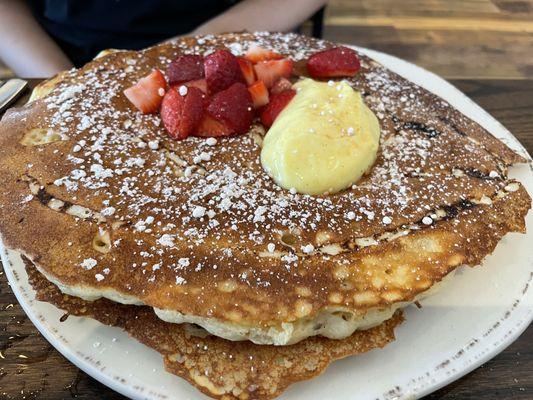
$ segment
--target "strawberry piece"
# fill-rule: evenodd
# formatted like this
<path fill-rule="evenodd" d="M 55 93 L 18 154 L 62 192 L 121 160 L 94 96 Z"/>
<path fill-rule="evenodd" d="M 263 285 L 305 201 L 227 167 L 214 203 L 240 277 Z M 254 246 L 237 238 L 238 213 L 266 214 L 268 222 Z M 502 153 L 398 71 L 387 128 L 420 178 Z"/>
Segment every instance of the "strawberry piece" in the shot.
<path fill-rule="evenodd" d="M 144 114 L 154 113 L 158 110 L 166 90 L 166 81 L 164 76 L 160 70 L 155 69 L 148 75 L 142 78 L 134 85 L 124 90 L 124 94 L 131 103 Z"/>
<path fill-rule="evenodd" d="M 317 78 L 350 77 L 356 75 L 360 68 L 360 62 L 356 52 L 349 48 L 342 46 L 326 50 L 316 53 L 309 58 L 307 62 L 307 69 L 312 78 Z"/>
<path fill-rule="evenodd" d="M 249 91 L 251 96 L 254 108 L 259 108 L 265 105 L 269 102 L 269 95 L 268 90 L 265 85 L 262 81 L 258 81 L 252 85 L 248 87 L 248 91 Z"/>
<path fill-rule="evenodd" d="M 205 106 L 204 95 L 200 89 L 193 87 L 188 88 L 187 92 L 183 97 L 174 86 L 167 93 L 163 99 L 161 107 L 161 117 L 164 125 L 171 137 L 178 140 L 184 139 L 190 135 L 198 126 L 202 118 Z"/>
<path fill-rule="evenodd" d="M 295 90 L 290 89 L 280 93 L 271 95 L 270 101 L 264 108 L 261 113 L 261 122 L 267 127 L 271 127 L 278 115 L 283 110 L 296 94 Z"/>
<path fill-rule="evenodd" d="M 235 83 L 245 83 L 245 80 L 236 57 L 233 54 L 226 50 L 218 50 L 204 58 L 205 76 L 208 89 L 212 95 L 228 88 Z"/>
<path fill-rule="evenodd" d="M 280 54 L 270 50 L 268 50 L 256 45 L 252 45 L 246 53 L 244 57 L 254 63 L 262 61 L 281 59 L 285 57 Z"/>
<path fill-rule="evenodd" d="M 191 87 L 195 87 L 199 89 L 204 93 L 207 94 L 208 90 L 207 89 L 207 84 L 205 79 L 197 79 L 199 80 L 195 80 L 183 83 L 183 85 L 184 85 L 190 88 Z M 175 86 L 179 89 L 179 87 L 180 85 Z"/>
<path fill-rule="evenodd" d="M 258 80 L 262 80 L 268 88 L 271 88 L 278 79 L 282 77 L 287 78 L 291 75 L 293 67 L 293 61 L 289 59 L 283 59 L 279 60 L 261 61 L 254 65 L 254 69 L 255 69 Z"/>
<path fill-rule="evenodd" d="M 254 116 L 252 99 L 250 94 L 245 85 L 241 83 L 235 83 L 227 89 L 216 94 L 212 97 L 211 102 L 207 108 L 207 113 L 216 120 L 222 122 L 231 129 L 233 133 L 246 133 L 250 127 Z"/>
<path fill-rule="evenodd" d="M 199 124 L 199 125 L 194 134 L 194 136 L 201 137 L 212 137 L 227 136 L 232 134 L 233 130 L 223 123 L 215 119 L 207 114 L 205 114 Z"/>
<path fill-rule="evenodd" d="M 246 82 L 248 86 L 252 85 L 256 80 L 255 72 L 253 66 L 252 62 L 242 57 L 238 57 L 237 59 L 243 75 Z"/>
<path fill-rule="evenodd" d="M 167 68 L 167 76 L 171 86 L 185 82 L 201 79 L 205 76 L 204 70 L 203 57 L 198 55 L 181 55 L 171 62 Z"/>
<path fill-rule="evenodd" d="M 276 94 L 288 90 L 292 88 L 292 83 L 287 79 L 282 77 L 275 82 L 271 89 L 271 93 Z"/>

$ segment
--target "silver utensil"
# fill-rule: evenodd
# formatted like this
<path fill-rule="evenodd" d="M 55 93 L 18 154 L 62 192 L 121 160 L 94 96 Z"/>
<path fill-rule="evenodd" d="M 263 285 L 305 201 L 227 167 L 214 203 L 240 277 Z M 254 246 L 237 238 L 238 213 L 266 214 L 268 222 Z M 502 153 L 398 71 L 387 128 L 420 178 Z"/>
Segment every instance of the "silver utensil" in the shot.
<path fill-rule="evenodd" d="M 18 98 L 24 91 L 27 86 L 28 82 L 22 79 L 9 79 L 8 81 L 2 84 L 0 82 L 0 114 L 7 109 L 8 105 Z"/>

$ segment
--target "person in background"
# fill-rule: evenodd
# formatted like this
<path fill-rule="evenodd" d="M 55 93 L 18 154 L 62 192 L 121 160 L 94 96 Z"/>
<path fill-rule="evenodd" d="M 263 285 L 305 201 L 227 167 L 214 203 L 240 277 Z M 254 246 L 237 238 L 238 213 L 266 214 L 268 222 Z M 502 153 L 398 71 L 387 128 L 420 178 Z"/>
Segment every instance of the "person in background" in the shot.
<path fill-rule="evenodd" d="M 107 48 L 130 49 L 136 50 L 182 35 L 212 34 L 236 31 L 288 31 L 294 29 L 326 4 L 328 0 L 244 0 L 239 2 L 232 0 L 52 0 L 0 0 L 0 58 L 20 77 L 47 77 L 74 66 L 80 66 L 89 61 L 100 51 Z"/>

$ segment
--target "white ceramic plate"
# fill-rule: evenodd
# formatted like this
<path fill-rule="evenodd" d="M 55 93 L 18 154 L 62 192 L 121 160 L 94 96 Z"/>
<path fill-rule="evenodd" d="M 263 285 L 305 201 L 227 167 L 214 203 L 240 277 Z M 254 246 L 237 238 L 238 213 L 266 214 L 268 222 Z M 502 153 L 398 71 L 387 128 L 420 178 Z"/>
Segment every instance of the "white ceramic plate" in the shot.
<path fill-rule="evenodd" d="M 460 269 L 450 285 L 434 296 L 422 302 L 423 309 L 407 308 L 405 323 L 397 329 L 397 340 L 384 348 L 336 362 L 320 377 L 291 386 L 280 398 L 285 399 L 411 399 L 423 396 L 459 378 L 496 355 L 516 339 L 529 324 L 533 317 L 533 293 L 532 287 L 533 267 L 533 213 L 529 212 L 527 219 L 528 235 L 509 234 L 500 243 L 493 254 L 487 258 L 482 267 L 471 269 Z M 0 243 L 1 253 L 7 276 L 20 303 L 34 324 L 50 343 L 72 362 L 100 382 L 127 396 L 138 399 L 208 399 L 183 380 L 164 371 L 162 359 L 159 354 L 137 342 L 119 329 L 105 326 L 92 319 L 69 317 L 65 323 L 58 321 L 63 312 L 48 304 L 34 300 L 34 292 L 27 282 L 27 277 L 18 253 L 4 250 Z M 400 59 L 378 52 L 360 49 L 389 68 L 442 97 L 515 150 L 530 158 L 516 139 L 498 122 L 449 83 L 427 71 Z M 533 193 L 533 172 L 530 164 L 513 168 L 510 175 L 522 181 L 529 193 Z"/>

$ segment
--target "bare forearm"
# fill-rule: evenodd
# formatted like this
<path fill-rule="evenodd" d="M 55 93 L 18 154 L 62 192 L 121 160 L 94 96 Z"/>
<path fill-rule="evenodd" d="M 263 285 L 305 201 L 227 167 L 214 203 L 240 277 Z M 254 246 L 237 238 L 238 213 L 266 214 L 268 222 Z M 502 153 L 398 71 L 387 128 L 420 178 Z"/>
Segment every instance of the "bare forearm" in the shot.
<path fill-rule="evenodd" d="M 327 3 L 327 0 L 244 0 L 220 15 L 208 21 L 193 31 L 192 34 L 216 33 L 245 30 L 250 31 L 287 31 L 293 29 L 304 21 L 310 16 Z"/>
<path fill-rule="evenodd" d="M 18 75 L 24 77 L 46 77 L 54 75 L 58 72 L 72 67 L 72 63 L 53 40 L 46 33 L 37 22 L 24 2 L 15 0 L 0 0 L 0 58 Z"/>

